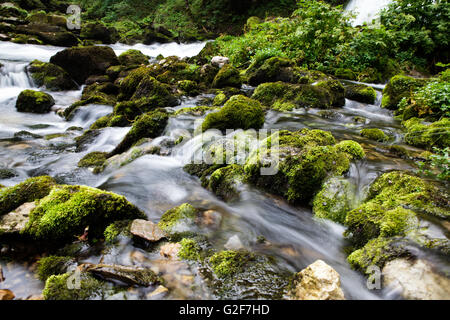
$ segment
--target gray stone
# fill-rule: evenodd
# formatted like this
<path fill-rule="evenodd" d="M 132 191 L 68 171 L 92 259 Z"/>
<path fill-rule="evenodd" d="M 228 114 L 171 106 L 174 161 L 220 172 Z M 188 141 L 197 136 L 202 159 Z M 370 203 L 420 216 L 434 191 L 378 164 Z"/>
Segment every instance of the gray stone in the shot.
<path fill-rule="evenodd" d="M 156 242 L 166 237 L 167 236 L 157 225 L 150 221 L 143 220 L 137 219 L 139 220 L 134 220 L 131 226 L 130 231 L 134 236 L 142 238 L 151 242 Z"/>

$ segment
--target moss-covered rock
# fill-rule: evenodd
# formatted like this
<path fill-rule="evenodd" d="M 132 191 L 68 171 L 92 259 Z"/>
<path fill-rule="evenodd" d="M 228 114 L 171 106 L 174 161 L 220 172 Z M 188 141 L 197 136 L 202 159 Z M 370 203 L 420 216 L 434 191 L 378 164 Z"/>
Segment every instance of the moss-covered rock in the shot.
<path fill-rule="evenodd" d="M 425 85 L 427 81 L 426 79 L 418 79 L 401 75 L 397 75 L 390 79 L 389 83 L 386 86 L 383 91 L 382 106 L 384 108 L 394 110 L 398 109 L 398 105 L 401 100 L 410 96 L 416 89 Z"/>
<path fill-rule="evenodd" d="M 51 108 L 55 103 L 55 102 L 52 96 L 46 93 L 38 91 L 29 90 L 25 90 L 20 93 L 16 103 L 16 107 L 17 111 L 21 112 L 25 112 L 36 113 L 42 114 L 50 112 Z"/>
<path fill-rule="evenodd" d="M 356 201 L 355 197 L 356 187 L 347 180 L 340 178 L 330 178 L 324 185 L 322 189 L 315 197 L 313 203 L 313 210 L 315 215 L 320 218 L 327 219 L 343 224 L 345 220 L 347 213 L 355 207 Z"/>
<path fill-rule="evenodd" d="M 41 281 L 46 281 L 50 276 L 54 275 L 58 275 L 65 274 L 70 266 L 74 263 L 73 257 L 61 256 L 50 256 L 48 257 L 41 258 L 38 262 L 37 272 L 38 276 Z"/>
<path fill-rule="evenodd" d="M 370 104 L 374 104 L 376 101 L 377 95 L 376 91 L 372 87 L 361 84 L 353 84 L 355 85 L 350 85 L 345 88 L 345 96 L 347 99 L 352 100 L 363 103 Z"/>
<path fill-rule="evenodd" d="M 450 146 L 450 119 L 445 117 L 438 121 L 434 122 L 430 124 L 423 123 L 420 119 L 416 118 L 412 118 L 401 123 L 406 128 L 407 132 L 405 136 L 405 142 L 410 145 L 423 148 L 430 150 L 434 147 L 445 148 Z"/>
<path fill-rule="evenodd" d="M 94 167 L 103 165 L 103 164 L 107 159 L 107 157 L 108 153 L 104 152 L 91 152 L 81 159 L 78 163 L 78 167 Z"/>
<path fill-rule="evenodd" d="M 51 177 L 47 176 L 40 177 L 30 178 L 19 184 L 15 186 L 1 189 L 0 194 L 0 215 L 6 214 L 15 209 L 21 205 L 28 202 L 32 202 L 39 199 L 43 198 L 48 195 L 56 183 Z"/>
<path fill-rule="evenodd" d="M 352 80 L 356 80 L 357 76 L 351 69 L 339 68 L 335 70 L 334 74 L 337 78 L 341 79 Z"/>
<path fill-rule="evenodd" d="M 89 104 L 115 105 L 117 99 L 117 95 L 119 91 L 119 88 L 111 82 L 104 83 L 94 83 L 83 88 L 83 90 L 81 99 Z"/>
<path fill-rule="evenodd" d="M 46 282 L 43 292 L 43 296 L 45 300 L 89 300 L 105 298 L 105 291 L 108 290 L 105 283 L 82 271 L 76 279 L 73 273 L 67 273 L 60 275 L 54 275 L 49 277 Z"/>
<path fill-rule="evenodd" d="M 254 62 L 246 71 L 246 75 L 249 84 L 253 86 L 257 86 L 263 83 L 272 82 L 276 82 L 280 81 L 284 82 L 291 83 L 295 82 L 295 77 L 294 70 L 295 64 L 292 60 L 285 58 L 277 57 L 273 57 L 263 61 L 262 63 Z"/>
<path fill-rule="evenodd" d="M 178 81 L 177 86 L 178 90 L 182 91 L 181 92 L 190 96 L 195 96 L 199 94 L 199 88 L 197 82 L 190 80 L 180 80 L 182 81 Z"/>
<path fill-rule="evenodd" d="M 341 82 L 337 80 L 324 80 L 326 81 L 321 81 L 317 83 L 317 86 L 320 87 L 325 88 L 329 93 L 331 97 L 331 101 L 330 102 L 332 107 L 341 107 L 345 106 L 345 89 Z"/>
<path fill-rule="evenodd" d="M 361 130 L 360 134 L 364 137 L 375 141 L 382 142 L 389 140 L 389 138 L 381 129 L 375 128 L 367 128 L 369 129 L 365 129 Z"/>
<path fill-rule="evenodd" d="M 185 238 L 178 243 L 181 245 L 179 252 L 178 250 L 178 257 L 182 259 L 187 260 L 197 261 L 201 259 L 201 252 L 202 250 L 200 246 L 195 239 Z"/>
<path fill-rule="evenodd" d="M 418 213 L 431 215 L 443 218 L 448 218 L 450 214 L 446 207 L 448 202 L 446 195 L 441 192 L 434 186 L 417 177 L 404 172 L 394 171 L 382 175 L 372 184 L 369 190 L 368 200 L 358 208 L 348 213 L 345 222 L 348 227 L 346 233 L 356 245 L 360 247 L 366 244 L 369 240 L 379 237 L 383 237 L 387 238 L 397 236 L 404 236 L 419 229 L 419 217 Z"/>
<path fill-rule="evenodd" d="M 214 78 L 212 86 L 215 88 L 233 87 L 240 88 L 242 85 L 242 80 L 240 74 L 240 73 L 237 69 L 232 66 L 228 64 L 225 64 L 220 70 Z"/>
<path fill-rule="evenodd" d="M 230 129 L 241 129 L 245 130 L 253 128 L 254 129 L 258 129 L 263 126 L 265 119 L 264 111 L 261 105 L 258 101 L 248 98 L 242 95 L 241 95 L 231 97 L 226 103 L 218 112 L 209 114 L 205 119 L 202 125 L 203 132 L 209 129 L 217 129 L 223 131 Z"/>
<path fill-rule="evenodd" d="M 75 236 L 83 234 L 86 228 L 89 227 L 89 234 L 94 237 L 102 235 L 105 228 L 111 223 L 118 220 L 124 220 L 140 218 L 145 218 L 145 215 L 136 207 L 127 201 L 123 196 L 93 188 L 84 186 L 57 186 L 52 189 L 49 195 L 41 199 L 37 207 L 31 212 L 29 221 L 23 233 L 39 240 L 56 241 L 72 240 Z"/>
<path fill-rule="evenodd" d="M 235 164 L 214 171 L 209 180 L 208 189 L 215 193 L 219 197 L 227 201 L 231 201 L 239 197 L 239 190 L 238 192 L 239 185 L 243 183 L 244 179 L 244 172 L 243 167 Z"/>
<path fill-rule="evenodd" d="M 332 96 L 328 89 L 321 86 L 315 86 L 307 84 L 303 85 L 294 85 L 281 82 L 274 83 L 265 83 L 258 86 L 253 94 L 252 98 L 259 101 L 264 105 L 279 111 L 291 111 L 297 108 L 314 108 L 327 109 L 332 107 L 333 101 Z"/>
<path fill-rule="evenodd" d="M 125 152 L 127 150 L 140 140 L 143 138 L 156 138 L 162 134 L 166 126 L 168 121 L 168 117 L 167 113 L 163 110 L 155 110 L 142 115 L 137 118 L 130 130 L 121 142 L 113 151 L 109 153 L 109 157 L 118 154 Z"/>
<path fill-rule="evenodd" d="M 175 234 L 179 233 L 188 232 L 193 224 L 194 224 L 199 212 L 198 210 L 189 204 L 186 203 L 174 208 L 169 210 L 163 214 L 158 224 L 161 229 L 168 234 L 173 236 Z"/>
<path fill-rule="evenodd" d="M 147 65 L 149 62 L 149 57 L 143 54 L 141 51 L 133 49 L 129 49 L 121 54 L 118 58 L 120 63 L 128 68 L 136 68 L 142 65 Z"/>
<path fill-rule="evenodd" d="M 71 79 L 67 72 L 60 67 L 51 63 L 45 63 L 37 60 L 33 60 L 27 68 L 28 71 L 31 75 L 36 85 L 41 86 L 45 86 L 47 90 L 57 91 L 74 90 L 78 89 L 78 85 Z"/>
<path fill-rule="evenodd" d="M 122 235 L 131 239 L 132 235 L 130 231 L 133 220 L 120 220 L 122 221 L 117 221 L 109 225 L 105 230 L 103 234 L 106 242 L 109 243 L 114 243 L 117 239 L 118 237 Z"/>
<path fill-rule="evenodd" d="M 252 253 L 245 251 L 238 251 L 228 250 L 226 251 L 222 251 L 215 254 L 209 258 L 209 263 L 213 271 L 217 277 L 221 278 L 225 278 L 233 275 L 242 271 L 242 267 L 243 269 L 247 263 L 254 259 L 254 255 Z"/>
<path fill-rule="evenodd" d="M 82 25 L 80 36 L 83 39 L 95 40 L 105 44 L 111 44 L 117 42 L 119 36 L 117 30 L 113 27 L 109 27 L 100 22 L 90 22 Z"/>
<path fill-rule="evenodd" d="M 130 99 L 129 99 L 138 104 L 141 109 L 147 111 L 152 110 L 156 108 L 161 108 L 170 107 L 176 105 L 177 99 L 172 95 L 171 90 L 169 86 L 160 82 L 153 77 L 149 76 L 145 76 L 139 83 L 135 89 L 134 93 Z M 121 89 L 123 85 L 123 81 L 121 87 Z"/>
<path fill-rule="evenodd" d="M 100 75 L 105 74 L 106 70 L 111 66 L 120 64 L 113 50 L 109 47 L 103 46 L 88 46 L 86 47 L 77 47 L 69 48 L 59 52 L 50 59 L 50 62 L 61 67 L 79 84 L 83 84 L 88 77 L 92 75 Z"/>
<path fill-rule="evenodd" d="M 205 106 L 197 106 L 195 107 L 188 107 L 177 110 L 173 115 L 175 116 L 186 115 L 198 116 L 202 116 L 209 112 L 218 110 L 219 109 L 215 107 Z"/>
<path fill-rule="evenodd" d="M 358 160 L 365 158 L 365 152 L 361 145 L 358 143 L 354 141 L 350 140 L 346 140 L 339 142 L 336 146 L 337 150 L 343 152 L 347 153 L 351 158 L 351 159 Z"/>
<path fill-rule="evenodd" d="M 6 168 L 0 168 L 0 180 L 5 179 L 9 179 L 18 176 L 18 174 L 14 169 Z"/>
<path fill-rule="evenodd" d="M 304 129 L 296 132 L 282 131 L 267 138 L 256 152 L 253 152 L 244 167 L 247 181 L 270 192 L 283 196 L 291 202 L 296 203 L 307 203 L 321 187 L 323 183 L 328 177 L 341 175 L 349 170 L 351 155 L 338 149 L 335 145 L 336 141 L 331 133 L 319 130 L 312 130 Z M 261 169 L 270 171 L 272 174 L 263 174 Z"/>

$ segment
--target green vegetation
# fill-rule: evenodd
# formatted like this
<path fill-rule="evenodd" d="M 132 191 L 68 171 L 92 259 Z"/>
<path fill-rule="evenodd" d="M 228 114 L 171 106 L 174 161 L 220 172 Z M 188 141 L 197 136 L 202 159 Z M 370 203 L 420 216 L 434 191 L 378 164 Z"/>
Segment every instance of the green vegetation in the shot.
<path fill-rule="evenodd" d="M 56 275 L 60 275 L 66 273 L 69 266 L 74 263 L 73 258 L 69 257 L 55 256 L 51 256 L 42 258 L 38 262 L 38 267 L 37 272 L 38 276 L 41 281 L 45 281 L 51 276 Z"/>
<path fill-rule="evenodd" d="M 357 84 L 355 85 L 350 85 L 345 88 L 346 92 L 345 96 L 346 96 L 347 99 L 353 100 L 364 103 L 370 104 L 374 104 L 376 100 L 377 95 L 375 89 L 365 85 Z"/>
<path fill-rule="evenodd" d="M 78 167 L 94 167 L 103 165 L 103 164 L 107 159 L 107 153 L 105 152 L 93 152 L 88 154 L 84 157 L 78 162 Z"/>
<path fill-rule="evenodd" d="M 102 298 L 106 290 L 106 284 L 83 272 L 80 274 L 79 283 L 80 287 L 76 288 L 74 283 L 73 274 L 67 273 L 60 275 L 52 275 L 47 279 L 43 293 L 44 300 L 86 300 L 98 298 Z M 74 288 L 69 288 L 68 283 L 72 284 Z"/>
<path fill-rule="evenodd" d="M 181 240 L 180 245 L 181 243 L 181 248 L 179 251 L 178 255 L 181 259 L 190 260 L 196 261 L 200 259 L 201 255 L 200 256 L 201 250 L 201 249 L 197 242 L 193 239 L 185 238 Z"/>
<path fill-rule="evenodd" d="M 245 265 L 254 258 L 253 254 L 249 252 L 243 251 L 235 251 L 230 250 L 226 251 L 222 251 L 211 256 L 209 260 L 210 265 L 217 277 L 221 278 L 225 278 L 233 275 L 240 272 Z"/>
<path fill-rule="evenodd" d="M 441 180 L 448 181 L 450 180 L 450 148 L 446 147 L 445 149 L 432 148 L 434 153 L 428 157 L 427 162 L 418 162 L 420 172 L 426 175 L 431 177 L 435 177 Z"/>
<path fill-rule="evenodd" d="M 190 221 L 194 220 L 197 216 L 198 211 L 191 205 L 186 203 L 180 206 L 167 211 L 162 216 L 158 224 L 159 227 L 164 231 L 170 233 L 174 230 L 178 229 L 177 225 L 181 223 L 190 223 Z"/>
<path fill-rule="evenodd" d="M 360 131 L 361 136 L 365 137 L 372 140 L 380 142 L 384 142 L 388 140 L 389 138 L 381 129 L 375 128 L 372 128 L 368 129 L 364 129 Z"/>

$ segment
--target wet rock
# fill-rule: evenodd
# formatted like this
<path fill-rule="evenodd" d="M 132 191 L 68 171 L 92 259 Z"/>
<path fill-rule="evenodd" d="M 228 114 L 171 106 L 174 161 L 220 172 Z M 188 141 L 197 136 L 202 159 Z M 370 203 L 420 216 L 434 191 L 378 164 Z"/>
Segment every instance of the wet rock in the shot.
<path fill-rule="evenodd" d="M 80 266 L 86 271 L 95 275 L 99 276 L 104 279 L 110 281 L 119 281 L 128 285 L 135 286 L 140 286 L 147 287 L 155 284 L 160 281 L 155 273 L 151 270 L 146 268 L 134 267 L 123 266 L 117 265 L 107 265 L 101 264 L 97 265 L 87 264 Z"/>
<path fill-rule="evenodd" d="M 15 297 L 14 293 L 11 291 L 7 289 L 1 289 L 0 292 L 0 300 L 4 300 L 2 301 L 9 300 L 13 300 Z"/>
<path fill-rule="evenodd" d="M 0 235 L 17 235 L 26 228 L 25 227 L 29 220 L 30 213 L 36 206 L 35 202 L 30 202 L 22 205 L 15 210 L 7 214 L 0 217 Z"/>
<path fill-rule="evenodd" d="M 231 237 L 224 246 L 227 250 L 239 250 L 244 249 L 244 246 L 241 241 L 238 235 L 234 235 L 236 236 Z"/>
<path fill-rule="evenodd" d="M 295 300 L 344 300 L 345 298 L 341 287 L 339 274 L 331 267 L 321 260 L 318 260 L 296 275 L 296 278 L 294 282 L 295 286 L 294 292 L 293 292 Z"/>
<path fill-rule="evenodd" d="M 34 60 L 27 68 L 27 70 L 31 75 L 36 85 L 41 86 L 45 86 L 48 90 L 57 91 L 74 90 L 78 89 L 78 85 L 71 79 L 67 72 L 60 67 L 51 63 L 46 63 L 36 60 Z"/>
<path fill-rule="evenodd" d="M 169 291 L 167 288 L 161 285 L 152 292 L 148 294 L 147 293 L 147 298 L 152 299 L 159 299 L 166 295 Z"/>
<path fill-rule="evenodd" d="M 66 49 L 59 52 L 50 59 L 50 62 L 59 66 L 66 70 L 73 79 L 79 84 L 83 84 L 88 77 L 92 75 L 103 75 L 109 67 L 120 64 L 115 53 L 111 48 L 104 46 L 89 46 L 87 47 L 79 47 Z"/>
<path fill-rule="evenodd" d="M 166 234 L 157 225 L 150 221 L 142 220 L 134 220 L 131 226 L 130 231 L 134 236 L 145 239 L 146 240 L 152 242 L 156 242 L 166 237 Z"/>
<path fill-rule="evenodd" d="M 345 88 L 345 97 L 348 99 L 363 103 L 370 104 L 374 104 L 376 100 L 377 95 L 375 90 L 371 87 L 361 84 L 356 84 L 354 85 L 350 85 Z"/>
<path fill-rule="evenodd" d="M 181 244 L 179 243 L 168 243 L 160 247 L 160 255 L 171 260 L 177 260 L 178 258 L 178 254 L 181 249 Z"/>
<path fill-rule="evenodd" d="M 414 300 L 446 300 L 450 299 L 450 278 L 435 272 L 427 261 L 419 259 L 419 260 L 412 261 L 402 258 L 404 259 L 396 259 L 387 263 L 382 271 L 383 275 L 383 284 L 389 288 L 393 289 L 399 292 L 404 298 Z"/>
<path fill-rule="evenodd" d="M 216 56 L 211 59 L 211 64 L 214 66 L 221 68 L 226 64 L 229 64 L 230 61 L 229 58 L 221 56 Z"/>
<path fill-rule="evenodd" d="M 20 93 L 16 103 L 16 107 L 17 111 L 22 112 L 38 113 L 41 114 L 50 112 L 53 105 L 55 105 L 55 102 L 52 96 L 46 93 L 37 91 L 29 90 L 25 90 Z"/>

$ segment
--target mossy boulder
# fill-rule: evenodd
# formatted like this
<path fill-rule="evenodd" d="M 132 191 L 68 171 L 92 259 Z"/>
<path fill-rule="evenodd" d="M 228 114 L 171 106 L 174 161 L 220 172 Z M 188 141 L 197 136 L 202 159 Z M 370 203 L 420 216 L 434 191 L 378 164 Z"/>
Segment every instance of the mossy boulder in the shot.
<path fill-rule="evenodd" d="M 285 58 L 277 57 L 273 57 L 260 62 L 256 62 L 251 65 L 246 71 L 246 75 L 249 84 L 253 86 L 257 86 L 263 83 L 270 82 L 276 82 L 280 81 L 289 83 L 293 83 L 295 78 L 294 70 L 295 64 L 292 60 Z"/>
<path fill-rule="evenodd" d="M 43 296 L 45 300 L 87 300 L 102 299 L 107 298 L 105 294 L 108 290 L 106 284 L 102 281 L 98 280 L 86 272 L 80 272 L 75 284 L 75 277 L 74 273 L 67 273 L 60 275 L 54 275 L 49 277 L 46 282 L 43 292 Z M 72 287 L 68 284 L 72 284 Z"/>
<path fill-rule="evenodd" d="M 28 90 L 23 90 L 19 95 L 16 103 L 16 107 L 17 111 L 22 112 L 37 113 L 42 114 L 47 113 L 51 111 L 51 107 L 55 104 L 55 102 L 52 96 L 46 93 L 38 91 Z"/>
<path fill-rule="evenodd" d="M 209 263 L 213 271 L 217 277 L 221 278 L 225 278 L 233 275 L 242 271 L 245 265 L 255 258 L 252 253 L 245 251 L 238 251 L 228 250 L 226 251 L 222 251 L 215 254 L 209 258 Z"/>
<path fill-rule="evenodd" d="M 258 86 L 253 94 L 252 99 L 258 100 L 264 105 L 278 111 L 291 111 L 297 108 L 311 108 L 328 109 L 332 107 L 333 101 L 332 96 L 327 88 L 319 86 L 315 86 L 307 84 L 303 85 L 296 85 L 279 82 L 273 83 L 265 83 Z"/>
<path fill-rule="evenodd" d="M 214 171 L 209 180 L 207 188 L 216 194 L 217 196 L 226 201 L 230 201 L 234 200 L 239 197 L 239 186 L 243 183 L 244 179 L 244 172 L 243 167 L 235 164 Z"/>
<path fill-rule="evenodd" d="M 345 97 L 350 100 L 352 100 L 363 103 L 370 104 L 374 104 L 376 101 L 377 95 L 376 91 L 372 87 L 361 84 L 356 84 L 352 85 L 346 86 L 345 91 Z"/>
<path fill-rule="evenodd" d="M 55 91 L 59 91 L 74 90 L 78 89 L 78 85 L 71 79 L 67 72 L 60 67 L 51 63 L 45 63 L 37 60 L 33 60 L 28 67 L 27 70 L 31 75 L 36 85 L 41 86 L 45 86 L 47 90 Z"/>
<path fill-rule="evenodd" d="M 354 156 L 336 147 L 336 142 L 331 133 L 325 131 L 304 129 L 296 132 L 282 131 L 271 136 L 262 142 L 262 146 L 251 154 L 244 167 L 247 181 L 265 190 L 284 197 L 293 203 L 307 203 L 321 188 L 327 178 L 342 175 L 350 169 L 350 161 Z"/>
<path fill-rule="evenodd" d="M 62 256 L 50 256 L 48 257 L 44 257 L 39 259 L 38 263 L 37 272 L 38 276 L 41 281 L 46 281 L 50 276 L 54 275 L 58 275 L 65 274 L 70 266 L 74 264 L 74 260 L 72 257 Z"/>
<path fill-rule="evenodd" d="M 450 119 L 445 117 L 440 120 L 429 124 L 423 123 L 421 119 L 416 118 L 412 118 L 401 123 L 406 128 L 407 132 L 404 139 L 407 144 L 418 147 L 425 148 L 431 151 L 433 147 L 445 148 L 450 146 Z"/>
<path fill-rule="evenodd" d="M 331 220 L 338 223 L 344 224 L 348 212 L 355 208 L 356 200 L 355 198 L 356 188 L 350 181 L 340 178 L 330 178 L 323 186 L 322 190 L 314 197 L 313 204 L 313 211 L 316 217 Z"/>
<path fill-rule="evenodd" d="M 203 106 L 197 106 L 195 107 L 188 107 L 177 110 L 173 115 L 176 116 L 185 115 L 198 116 L 202 116 L 209 112 L 218 110 L 218 108 L 217 107 Z"/>
<path fill-rule="evenodd" d="M 111 82 L 99 83 L 98 82 L 85 86 L 83 90 L 81 99 L 88 102 L 88 104 L 96 104 L 111 105 L 115 105 L 117 100 L 117 95 L 119 92 L 119 88 Z"/>
<path fill-rule="evenodd" d="M 351 159 L 356 160 L 360 160 L 366 157 L 364 150 L 360 144 L 354 141 L 350 140 L 345 140 L 340 142 L 336 145 L 337 150 L 345 153 L 350 156 Z"/>
<path fill-rule="evenodd" d="M 114 51 L 110 47 L 102 46 L 88 46 L 86 47 L 77 47 L 69 48 L 59 52 L 55 55 L 51 57 L 50 62 L 61 67 L 80 85 L 84 83 L 89 76 L 96 75 L 103 75 L 109 67 L 120 64 Z"/>
<path fill-rule="evenodd" d="M 138 68 L 131 71 L 120 83 L 120 90 L 119 101 L 125 101 L 130 100 L 139 84 L 143 79 L 152 75 L 152 70 L 148 67 L 143 66 Z"/>
<path fill-rule="evenodd" d="M 182 81 L 178 81 L 177 86 L 178 90 L 185 94 L 186 94 L 189 96 L 195 96 L 199 94 L 199 87 L 197 83 L 197 82 L 190 80 L 180 80 Z"/>
<path fill-rule="evenodd" d="M 88 154 L 84 157 L 78 162 L 78 167 L 94 167 L 103 165 L 103 164 L 107 159 L 107 157 L 108 153 L 104 152 L 93 152 Z"/>
<path fill-rule="evenodd" d="M 13 210 L 17 208 L 21 205 L 28 202 L 32 202 L 39 199 L 43 198 L 48 195 L 56 183 L 51 177 L 47 176 L 40 177 L 30 178 L 15 186 L 7 188 L 0 189 L 0 215 L 6 214 Z"/>
<path fill-rule="evenodd" d="M 120 54 L 118 58 L 121 65 L 125 66 L 128 68 L 136 68 L 142 65 L 147 65 L 149 62 L 149 57 L 143 54 L 140 50 L 130 49 Z"/>
<path fill-rule="evenodd" d="M 352 80 L 356 80 L 357 78 L 357 74 L 350 69 L 340 68 L 339 68 L 335 70 L 334 74 L 337 78 L 341 79 Z"/>
<path fill-rule="evenodd" d="M 222 108 L 217 112 L 208 114 L 202 125 L 202 130 L 205 131 L 209 129 L 217 129 L 223 131 L 230 129 L 241 129 L 245 130 L 253 128 L 254 129 L 258 129 L 263 126 L 265 119 L 264 111 L 261 104 L 257 101 L 241 95 L 231 97 Z"/>
<path fill-rule="evenodd" d="M 215 77 L 212 85 L 214 88 L 218 88 L 231 87 L 241 88 L 242 84 L 242 80 L 240 74 L 240 73 L 237 69 L 232 66 L 228 64 L 225 64 L 220 70 Z"/>
<path fill-rule="evenodd" d="M 375 128 L 369 128 L 361 130 L 360 134 L 364 137 L 375 141 L 382 142 L 389 140 L 389 138 L 381 129 Z"/>
<path fill-rule="evenodd" d="M 337 80 L 324 80 L 326 81 L 321 81 L 317 83 L 317 86 L 320 87 L 325 88 L 329 93 L 331 97 L 331 102 L 330 102 L 332 107 L 343 107 L 345 104 L 345 89 L 341 82 Z"/>
<path fill-rule="evenodd" d="M 27 17 L 28 13 L 26 10 L 22 9 L 14 4 L 15 3 L 8 2 L 0 4 L 0 16 L 6 17 L 25 18 Z"/>
<path fill-rule="evenodd" d="M 386 86 L 383 91 L 382 107 L 392 110 L 397 110 L 399 102 L 404 98 L 408 98 L 415 90 L 423 86 L 427 83 L 427 79 L 418 79 L 406 76 L 401 75 L 397 75 L 390 79 L 389 83 Z"/>
<path fill-rule="evenodd" d="M 448 202 L 447 196 L 441 192 L 436 187 L 420 178 L 411 175 L 405 172 L 393 171 L 382 175 L 371 185 L 367 201 L 358 208 L 351 211 L 347 215 L 345 223 L 348 227 L 346 233 L 355 244 L 360 247 L 364 246 L 369 240 L 380 237 L 387 238 L 397 236 L 404 236 L 419 229 L 419 213 L 444 218 L 448 218 L 450 214 L 446 207 Z"/>
<path fill-rule="evenodd" d="M 161 218 L 158 225 L 163 231 L 172 236 L 173 236 L 179 233 L 189 232 L 195 223 L 195 221 L 199 214 L 199 210 L 198 210 L 189 204 L 186 203 L 171 209 L 164 213 Z"/>
<path fill-rule="evenodd" d="M 118 146 L 110 153 L 109 152 L 109 157 L 118 154 L 122 153 L 126 151 L 136 143 L 143 138 L 156 138 L 162 134 L 167 124 L 169 118 L 167 114 L 164 110 L 155 110 L 142 115 L 137 118 L 130 130 Z"/>
<path fill-rule="evenodd" d="M 93 237 L 102 235 L 105 228 L 114 221 L 142 218 L 146 216 L 136 207 L 130 203 L 122 196 L 109 192 L 85 186 L 55 186 L 46 198 L 42 198 L 36 208 L 31 212 L 29 221 L 23 231 L 24 234 L 38 240 L 53 241 L 65 241 L 72 240 L 75 236 L 83 234 L 88 226 L 89 228 L 89 234 Z"/>
<path fill-rule="evenodd" d="M 83 25 L 81 29 L 80 37 L 83 39 L 95 40 L 105 44 L 110 44 L 115 43 L 118 39 L 118 34 L 117 30 L 113 27 L 109 27 L 100 22 L 91 22 Z"/>

